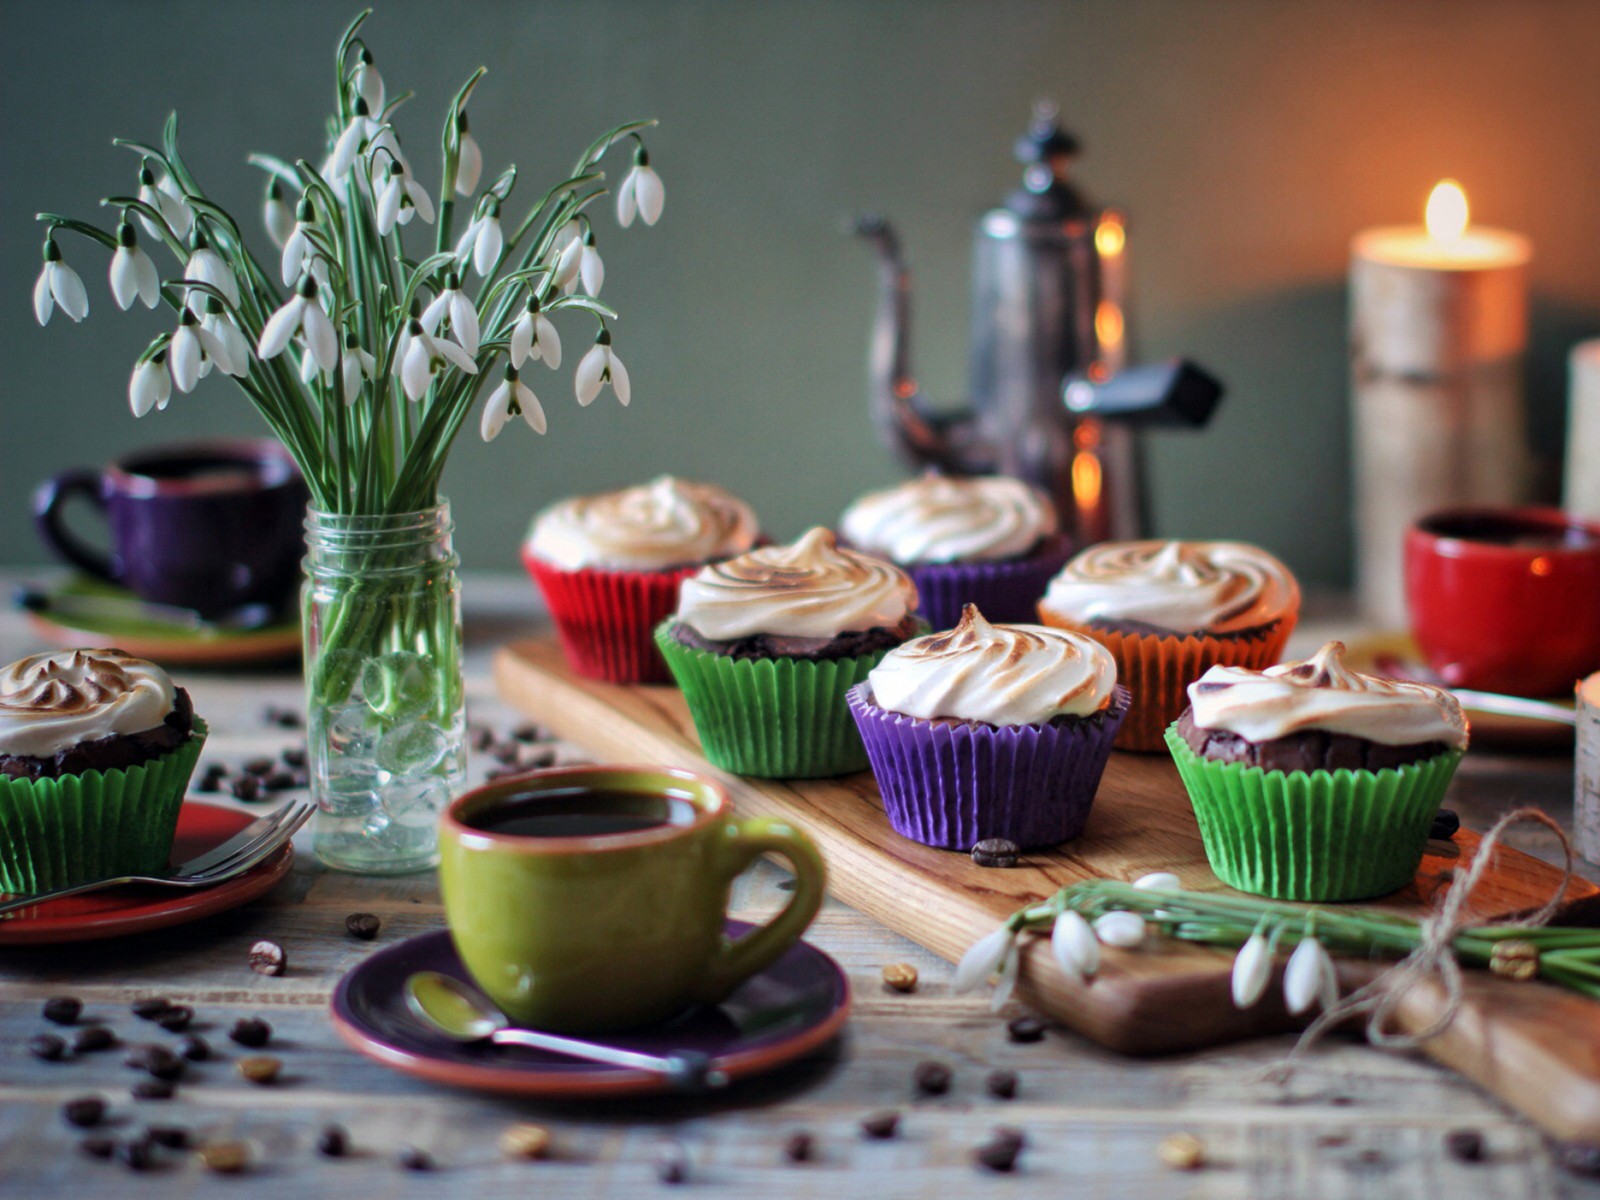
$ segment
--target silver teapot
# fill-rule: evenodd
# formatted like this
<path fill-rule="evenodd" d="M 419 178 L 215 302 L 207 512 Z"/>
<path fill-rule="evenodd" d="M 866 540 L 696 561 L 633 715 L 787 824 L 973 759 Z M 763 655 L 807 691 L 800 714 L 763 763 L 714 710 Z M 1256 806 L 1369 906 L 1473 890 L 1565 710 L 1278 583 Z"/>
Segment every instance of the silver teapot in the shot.
<path fill-rule="evenodd" d="M 872 244 L 879 258 L 880 295 L 869 355 L 870 403 L 881 439 L 912 467 L 956 474 L 1004 473 L 1029 480 L 1053 496 L 1066 531 L 1080 544 L 1144 536 L 1147 510 L 1139 428 L 1151 425 L 1203 426 L 1221 397 L 1221 383 L 1186 360 L 1128 368 L 1126 299 L 1127 231 L 1121 212 L 1091 207 L 1069 178 L 1079 143 L 1058 124 L 1055 106 L 1041 103 L 1015 149 L 1023 167 L 1022 186 L 979 219 L 975 234 L 971 308 L 970 411 L 938 412 L 917 385 L 909 364 L 910 278 L 894 231 L 881 215 L 859 218 L 854 230 Z"/>

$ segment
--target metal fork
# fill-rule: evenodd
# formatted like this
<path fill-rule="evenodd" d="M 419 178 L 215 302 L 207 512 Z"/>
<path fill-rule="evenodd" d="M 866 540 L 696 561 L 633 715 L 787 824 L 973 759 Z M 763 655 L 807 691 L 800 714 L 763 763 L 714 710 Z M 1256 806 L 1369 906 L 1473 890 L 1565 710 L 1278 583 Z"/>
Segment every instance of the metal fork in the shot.
<path fill-rule="evenodd" d="M 212 885 L 240 875 L 255 867 L 282 847 L 315 811 L 313 805 L 302 801 L 285 805 L 253 822 L 231 838 L 211 850 L 177 866 L 169 876 L 130 875 L 98 880 L 48 892 L 32 894 L 0 903 L 0 915 L 63 898 L 128 884 L 144 884 L 190 889 Z"/>

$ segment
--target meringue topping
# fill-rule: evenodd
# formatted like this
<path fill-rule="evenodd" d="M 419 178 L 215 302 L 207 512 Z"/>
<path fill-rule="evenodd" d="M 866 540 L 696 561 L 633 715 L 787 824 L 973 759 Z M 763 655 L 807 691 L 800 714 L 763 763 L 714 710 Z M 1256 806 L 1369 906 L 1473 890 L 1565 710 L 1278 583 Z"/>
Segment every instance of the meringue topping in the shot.
<path fill-rule="evenodd" d="M 1215 665 L 1188 688 L 1194 721 L 1200 728 L 1230 732 L 1254 743 L 1310 731 L 1347 735 L 1386 745 L 1409 745 L 1439 741 L 1463 750 L 1468 743 L 1468 725 L 1457 699 L 1447 690 L 1418 682 L 1389 679 L 1356 672 L 1344 664 L 1344 644 L 1333 640 L 1304 662 L 1281 664 L 1262 671 Z"/>
<path fill-rule="evenodd" d="M 648 571 L 701 563 L 745 552 L 757 542 L 759 531 L 757 519 L 748 505 L 723 488 L 664 475 L 647 484 L 608 493 L 571 498 L 546 508 L 535 520 L 529 534 L 528 549 L 539 558 L 565 570 L 589 568 Z"/>
<path fill-rule="evenodd" d="M 1092 638 L 1060 629 L 1035 625 L 992 625 L 969 603 L 955 629 L 914 639 L 890 651 L 868 677 L 875 703 L 887 710 L 922 719 L 948 718 L 1008 726 L 1045 723 L 1058 716 L 1089 716 L 1109 705 L 1116 682 L 1116 665 L 1110 653 Z"/>
<path fill-rule="evenodd" d="M 176 688 L 158 666 L 116 650 L 69 650 L 35 655 L 13 663 L 0 672 L 0 754 L 44 758 L 67 748 L 111 736 L 139 733 L 160 727 L 174 708 Z"/>
<path fill-rule="evenodd" d="M 899 626 L 915 609 L 918 601 L 916 587 L 906 574 L 883 559 L 839 547 L 832 531 L 816 526 L 791 545 L 766 546 L 704 568 L 681 585 L 678 618 L 708 639 L 724 641 L 761 634 L 832 639 L 841 633 Z"/>
<path fill-rule="evenodd" d="M 1076 554 L 1052 581 L 1042 602 L 1051 613 L 1072 621 L 1134 621 L 1178 633 L 1235 631 L 1267 624 L 1298 605 L 1299 587 L 1286 565 L 1256 546 L 1234 542 L 1145 541 L 1101 543 Z"/>
<path fill-rule="evenodd" d="M 1027 554 L 1044 538 L 1058 531 L 1058 519 L 1053 505 L 1043 493 L 1020 480 L 1002 476 L 959 478 L 929 473 L 894 487 L 865 494 L 849 507 L 842 516 L 840 530 L 852 545 L 900 563 L 931 563 L 1018 558 Z"/>

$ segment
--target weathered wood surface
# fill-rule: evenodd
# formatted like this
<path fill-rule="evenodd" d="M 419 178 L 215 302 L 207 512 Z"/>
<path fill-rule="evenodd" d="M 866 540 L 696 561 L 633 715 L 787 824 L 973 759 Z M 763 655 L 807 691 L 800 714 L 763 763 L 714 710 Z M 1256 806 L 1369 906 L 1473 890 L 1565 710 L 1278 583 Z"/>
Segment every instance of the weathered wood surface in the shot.
<path fill-rule="evenodd" d="M 980 999 L 950 996 L 947 963 L 833 900 L 808 936 L 842 962 L 857 993 L 854 1017 L 836 1050 L 705 1105 L 666 1101 L 586 1108 L 513 1102 L 434 1088 L 371 1064 L 340 1045 L 323 1013 L 338 975 L 374 948 L 342 934 L 346 913 L 373 910 L 385 921 L 377 946 L 440 925 L 439 898 L 430 878 L 367 880 L 325 873 L 303 856 L 287 884 L 258 905 L 193 926 L 115 943 L 0 954 L 0 1197 L 138 1200 L 227 1194 L 259 1200 L 320 1200 L 321 1196 L 529 1196 L 623 1198 L 674 1195 L 654 1178 L 651 1156 L 663 1136 L 680 1140 L 694 1165 L 689 1193 L 731 1197 L 1102 1197 L 1112 1200 L 1199 1197 L 1215 1200 L 1441 1196 L 1600 1200 L 1600 1186 L 1558 1171 L 1538 1132 L 1468 1083 L 1429 1063 L 1335 1040 L 1282 1087 L 1261 1077 L 1291 1044 L 1283 1035 L 1206 1052 L 1155 1059 L 1124 1059 L 1064 1030 L 1035 1045 L 1014 1045 Z M 77 993 L 123 1035 L 150 1041 L 153 1030 L 126 1013 L 129 999 L 158 993 L 194 1005 L 222 1060 L 196 1068 L 173 1101 L 132 1103 L 120 1053 L 54 1065 L 28 1057 L 21 1043 L 44 1028 L 37 1007 L 46 995 Z M 97 1091 L 113 1101 L 119 1135 L 152 1123 L 183 1124 L 201 1135 L 252 1140 L 264 1165 L 247 1177 L 214 1180 L 185 1158 L 145 1177 L 81 1157 L 56 1108 L 66 1097 Z M 182 675 L 215 730 L 206 756 L 235 762 L 288 743 L 292 736 L 259 721 L 263 704 L 295 702 L 300 685 L 289 675 Z M 494 700 L 486 666 L 488 648 L 536 627 L 535 609 L 520 582 L 470 579 L 467 588 L 471 715 L 505 729 L 518 718 Z M 1506 767 L 1520 782 L 1515 798 L 1490 776 L 1480 798 L 1466 779 L 1457 797 L 1474 825 L 1510 798 L 1557 810 L 1570 796 L 1570 766 L 1548 761 Z M 233 1075 L 226 1026 L 252 1013 L 271 1021 L 287 1076 L 271 1090 L 247 1085 Z M 1030 1139 L 1020 1174 L 1002 1179 L 977 1173 L 968 1151 L 999 1122 L 1023 1128 Z M 555 1130 L 562 1152 L 554 1163 L 501 1162 L 493 1141 L 507 1123 L 533 1119 Z M 1196 1174 L 1173 1173 L 1156 1160 L 1159 1139 L 1181 1129 L 1201 1135 L 1215 1164 Z M 762 865 L 737 886 L 738 915 L 770 914 L 784 900 L 782 872 Z M 290 973 L 274 980 L 250 973 L 243 958 L 255 937 L 278 939 L 290 954 Z M 956 1078 L 947 1097 L 915 1100 L 909 1075 L 925 1058 L 947 1062 Z M 350 1161 L 319 1160 L 311 1146 L 322 1122 L 345 1123 L 361 1153 Z M 866 1111 L 890 1106 L 906 1114 L 901 1140 L 864 1143 L 855 1124 Z M 1486 1164 L 1461 1164 L 1443 1152 L 1444 1134 L 1459 1127 L 1482 1131 L 1491 1152 Z M 782 1163 L 781 1140 L 796 1127 L 818 1135 L 821 1161 L 803 1168 Z M 909 997 L 884 991 L 878 970 L 893 960 L 916 964 L 923 984 Z M 411 1141 L 430 1149 L 440 1170 L 413 1177 L 392 1166 L 394 1149 Z M 1020 1072 L 1021 1094 L 1008 1104 L 987 1097 L 981 1079 L 1000 1066 Z M 35 648 L 15 619 L 0 616 L 0 652 L 7 660 Z"/>

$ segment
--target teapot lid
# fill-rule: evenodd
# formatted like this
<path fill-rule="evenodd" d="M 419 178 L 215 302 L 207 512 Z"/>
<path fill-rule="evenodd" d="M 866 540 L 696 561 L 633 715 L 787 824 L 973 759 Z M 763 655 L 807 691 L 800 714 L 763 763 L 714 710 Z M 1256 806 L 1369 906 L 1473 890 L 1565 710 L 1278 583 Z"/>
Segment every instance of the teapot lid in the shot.
<path fill-rule="evenodd" d="M 1054 102 L 1042 100 L 1036 102 L 1028 129 L 1014 144 L 1015 157 L 1023 164 L 1023 186 L 1006 197 L 1005 207 L 1020 217 L 1039 220 L 1068 220 L 1088 217 L 1092 209 L 1069 179 L 1069 172 L 1081 146 L 1072 134 L 1062 128 L 1058 120 L 1059 108 Z"/>

